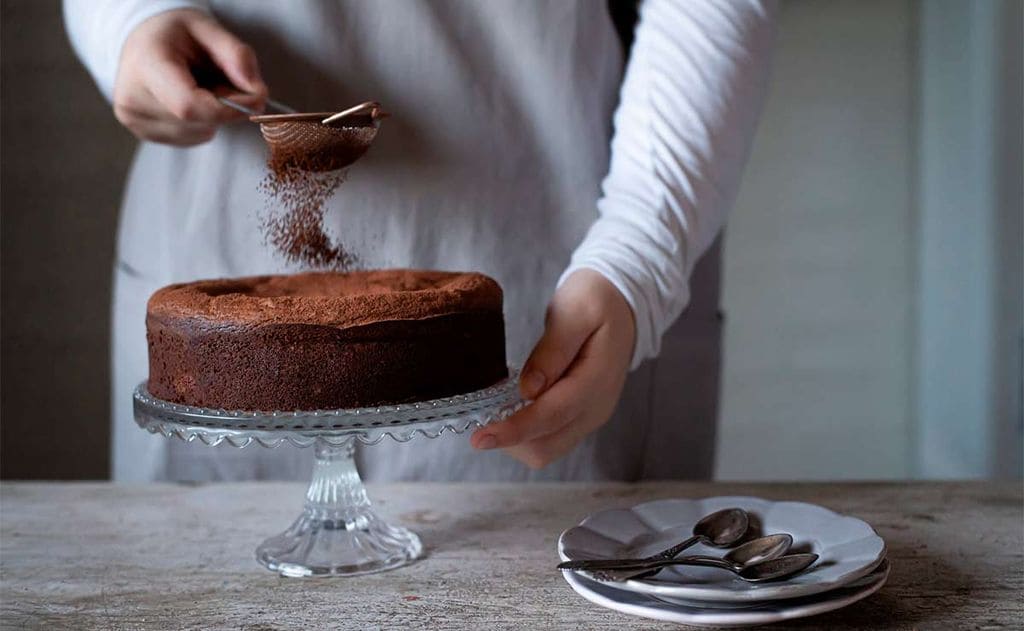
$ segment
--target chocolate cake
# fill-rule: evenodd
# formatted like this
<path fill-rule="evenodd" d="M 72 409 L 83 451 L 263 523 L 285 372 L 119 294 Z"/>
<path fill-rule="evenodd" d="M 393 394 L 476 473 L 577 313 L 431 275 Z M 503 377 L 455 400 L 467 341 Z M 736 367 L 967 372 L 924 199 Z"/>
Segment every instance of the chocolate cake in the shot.
<path fill-rule="evenodd" d="M 403 269 L 345 273 L 323 272 L 202 281 L 168 286 L 156 292 L 148 302 L 149 392 L 160 399 L 200 407 L 242 410 L 305 410 L 359 407 L 422 400 L 468 392 L 492 385 L 507 376 L 501 286 L 482 274 L 410 270 Z"/>

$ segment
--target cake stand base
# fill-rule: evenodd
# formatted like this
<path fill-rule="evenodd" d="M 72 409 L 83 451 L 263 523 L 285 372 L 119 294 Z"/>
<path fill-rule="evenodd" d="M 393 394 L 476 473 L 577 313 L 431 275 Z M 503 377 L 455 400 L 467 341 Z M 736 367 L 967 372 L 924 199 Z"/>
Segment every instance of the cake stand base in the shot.
<path fill-rule="evenodd" d="M 404 566 L 421 556 L 423 549 L 418 537 L 406 529 L 389 524 L 374 513 L 353 459 L 355 440 L 368 447 L 388 438 L 404 443 L 416 437 L 435 439 L 446 433 L 461 434 L 512 415 L 525 404 L 518 392 L 517 370 L 510 368 L 508 378 L 491 386 L 472 392 L 425 401 L 362 408 L 284 412 L 225 410 L 187 406 L 161 400 L 150 395 L 145 381 L 134 392 L 134 411 L 137 424 L 152 433 L 210 445 L 228 444 L 241 449 L 254 444 L 270 448 L 287 442 L 297 447 L 315 447 L 315 464 L 302 513 L 286 531 L 263 542 L 255 553 L 261 565 L 286 577 L 351 576 Z"/>
<path fill-rule="evenodd" d="M 256 550 L 257 560 L 267 568 L 287 577 L 348 576 L 391 569 L 410 563 L 422 554 L 422 544 L 415 534 L 401 527 L 390 525 L 375 514 L 353 460 L 354 446 L 352 440 L 340 445 L 317 442 L 315 449 L 315 464 L 303 512 L 286 531 L 263 542 Z"/>

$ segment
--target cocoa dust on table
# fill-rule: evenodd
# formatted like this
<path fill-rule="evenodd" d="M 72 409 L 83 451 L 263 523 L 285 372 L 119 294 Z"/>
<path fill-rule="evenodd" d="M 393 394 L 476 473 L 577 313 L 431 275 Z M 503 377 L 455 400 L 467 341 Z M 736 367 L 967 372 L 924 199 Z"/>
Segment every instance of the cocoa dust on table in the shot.
<path fill-rule="evenodd" d="M 265 238 L 291 263 L 303 263 L 311 267 L 347 270 L 355 264 L 357 258 L 339 244 L 334 244 L 324 230 L 323 222 L 326 202 L 344 180 L 344 170 L 321 171 L 313 161 L 316 156 L 286 155 L 272 155 L 268 161 L 268 171 L 259 188 L 277 203 L 263 220 Z"/>

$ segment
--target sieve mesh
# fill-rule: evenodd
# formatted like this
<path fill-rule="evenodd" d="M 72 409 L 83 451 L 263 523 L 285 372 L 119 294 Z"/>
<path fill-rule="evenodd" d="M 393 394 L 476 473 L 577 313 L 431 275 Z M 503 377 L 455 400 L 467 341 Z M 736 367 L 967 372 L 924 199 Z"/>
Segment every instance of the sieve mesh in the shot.
<path fill-rule="evenodd" d="M 273 167 L 296 167 L 306 171 L 320 172 L 337 170 L 352 164 L 366 152 L 376 136 L 379 119 L 385 115 L 376 103 L 363 104 L 363 113 L 346 116 L 335 123 L 325 125 L 321 121 L 330 116 L 332 112 L 320 113 L 286 114 L 253 116 L 249 119 L 260 124 L 261 132 L 270 150 L 270 162 Z M 371 106 L 367 113 L 366 106 Z"/>

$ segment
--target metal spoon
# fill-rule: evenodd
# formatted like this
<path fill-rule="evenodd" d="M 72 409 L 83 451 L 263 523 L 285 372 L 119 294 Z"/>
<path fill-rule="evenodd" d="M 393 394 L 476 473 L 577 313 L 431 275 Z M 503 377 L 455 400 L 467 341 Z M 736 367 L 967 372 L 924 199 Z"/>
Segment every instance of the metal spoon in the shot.
<path fill-rule="evenodd" d="M 731 508 L 717 511 L 702 518 L 693 528 L 693 537 L 654 555 L 640 559 L 607 559 L 567 561 L 557 565 L 558 569 L 569 570 L 583 570 L 614 569 L 624 566 L 635 565 L 639 562 L 651 562 L 675 557 L 684 550 L 698 543 L 703 542 L 714 547 L 726 548 L 734 545 L 745 535 L 749 525 L 749 516 L 742 508 Z"/>
<path fill-rule="evenodd" d="M 724 568 L 737 573 L 741 572 L 746 568 L 779 558 L 787 553 L 793 542 L 791 534 L 779 533 L 751 540 L 729 551 L 722 558 L 698 555 L 640 563 L 630 567 L 620 567 L 613 570 L 598 570 L 593 573 L 598 580 L 617 581 L 624 581 L 654 574 L 664 567 L 672 565 L 707 565 Z"/>
<path fill-rule="evenodd" d="M 786 555 L 757 564 L 744 566 L 738 569 L 734 564 L 712 557 L 688 557 L 677 559 L 669 559 L 653 563 L 648 567 L 648 571 L 653 567 L 661 568 L 673 565 L 690 565 L 714 567 L 734 572 L 742 580 L 755 583 L 776 580 L 794 575 L 803 571 L 813 564 L 818 558 L 818 554 L 808 553 Z M 617 581 L 628 580 L 633 577 L 624 572 L 608 571 L 598 571 L 591 574 L 597 581 Z"/>

